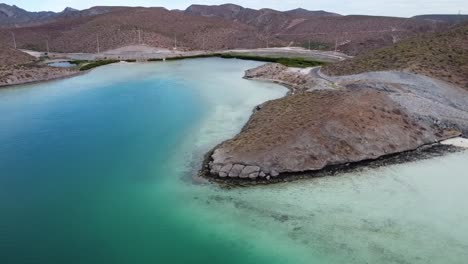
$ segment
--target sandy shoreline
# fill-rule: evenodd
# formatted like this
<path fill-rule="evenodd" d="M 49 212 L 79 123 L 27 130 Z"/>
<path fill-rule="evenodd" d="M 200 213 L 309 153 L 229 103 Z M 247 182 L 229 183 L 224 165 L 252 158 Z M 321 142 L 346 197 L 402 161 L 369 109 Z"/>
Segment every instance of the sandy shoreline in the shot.
<path fill-rule="evenodd" d="M 449 145 L 458 147 L 463 148 L 468 148 L 468 139 L 466 138 L 460 137 L 456 137 L 458 138 L 454 138 L 446 140 L 439 142 L 444 145 Z"/>

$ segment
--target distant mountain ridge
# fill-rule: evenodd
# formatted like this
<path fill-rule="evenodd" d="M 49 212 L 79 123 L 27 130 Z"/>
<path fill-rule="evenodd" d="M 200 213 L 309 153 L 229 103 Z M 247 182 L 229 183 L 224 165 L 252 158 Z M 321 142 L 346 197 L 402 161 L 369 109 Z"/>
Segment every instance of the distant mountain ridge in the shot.
<path fill-rule="evenodd" d="M 423 19 L 428 20 L 445 22 L 453 24 L 464 23 L 462 22 L 468 21 L 468 15 L 447 14 L 446 14 L 429 14 L 425 15 L 421 15 L 412 17 L 418 19 Z"/>
<path fill-rule="evenodd" d="M 337 17 L 341 15 L 324 11 L 310 11 L 305 9 L 299 8 L 292 10 L 283 12 L 267 8 L 259 9 L 259 10 L 248 8 L 233 4 L 224 4 L 222 5 L 191 5 L 184 11 L 186 14 L 209 17 L 216 17 L 246 24 L 258 28 L 261 32 L 268 33 L 277 32 L 290 26 L 292 21 L 302 19 L 307 19 L 315 17 L 331 17 L 329 16 Z"/>
<path fill-rule="evenodd" d="M 321 10 L 316 11 L 312 11 L 301 8 L 294 9 L 289 11 L 278 11 L 273 9 L 265 8 L 257 10 L 249 8 L 245 8 L 241 6 L 233 4 L 213 5 L 201 5 L 195 4 L 188 7 L 185 11 L 186 13 L 204 16 L 214 16 L 232 20 L 245 20 L 246 16 L 258 15 L 262 15 L 266 13 L 270 13 L 283 14 L 293 16 L 301 17 L 324 16 L 342 16 L 335 13 L 328 12 Z"/>
<path fill-rule="evenodd" d="M 27 11 L 14 5 L 0 4 L 0 27 L 28 26 L 49 23 L 67 17 L 80 17 L 93 16 L 113 12 L 117 8 L 123 9 L 127 7 L 112 7 L 98 6 L 83 10 L 78 10 L 67 6 L 63 11 L 59 12 L 46 11 L 36 12 Z M 232 4 L 225 4 L 217 6 L 197 5 L 192 5 L 182 12 L 188 14 L 212 17 L 218 17 L 234 21 L 247 22 L 253 19 L 257 16 L 267 15 L 280 16 L 302 17 L 325 16 L 341 16 L 338 14 L 332 13 L 321 10 L 317 11 L 312 11 L 300 8 L 284 12 L 271 9 L 264 9 L 256 10 Z"/>
<path fill-rule="evenodd" d="M 19 27 L 26 26 L 39 25 L 48 23 L 67 18 L 74 17 L 74 18 L 81 17 L 93 16 L 107 13 L 126 8 L 127 7 L 112 7 L 98 6 L 83 10 L 78 10 L 70 7 L 66 7 L 63 11 L 59 12 L 45 11 L 37 12 L 33 12 L 27 11 L 14 5 L 9 5 L 0 3 L 0 27 Z"/>

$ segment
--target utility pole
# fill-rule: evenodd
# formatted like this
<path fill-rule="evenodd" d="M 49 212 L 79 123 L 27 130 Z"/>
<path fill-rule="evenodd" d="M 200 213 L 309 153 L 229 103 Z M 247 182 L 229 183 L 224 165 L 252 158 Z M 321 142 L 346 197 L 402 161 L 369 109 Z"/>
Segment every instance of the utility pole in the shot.
<path fill-rule="evenodd" d="M 46 40 L 46 46 L 47 54 L 49 54 L 49 42 L 47 38 Z"/>
<path fill-rule="evenodd" d="M 97 45 L 97 52 L 99 55 L 100 51 L 100 45 L 99 40 L 99 36 L 97 33 L 96 37 Z"/>
<path fill-rule="evenodd" d="M 203 36 L 202 43 L 202 49 L 204 52 L 205 48 L 205 36 Z"/>
<path fill-rule="evenodd" d="M 17 49 L 17 45 L 15 36 L 14 32 L 10 32 L 12 33 L 13 41 L 14 49 Z"/>
<path fill-rule="evenodd" d="M 335 44 L 335 54 L 337 52 L 338 46 L 338 39 L 336 39 Z"/>
<path fill-rule="evenodd" d="M 174 37 L 174 49 L 177 49 L 177 38 L 175 34 Z"/>
<path fill-rule="evenodd" d="M 141 38 L 141 29 L 138 29 L 138 37 L 139 39 L 138 43 L 141 44 L 142 43 Z"/>
<path fill-rule="evenodd" d="M 309 38 L 309 45 L 308 43 L 309 51 L 311 51 L 311 40 Z"/>

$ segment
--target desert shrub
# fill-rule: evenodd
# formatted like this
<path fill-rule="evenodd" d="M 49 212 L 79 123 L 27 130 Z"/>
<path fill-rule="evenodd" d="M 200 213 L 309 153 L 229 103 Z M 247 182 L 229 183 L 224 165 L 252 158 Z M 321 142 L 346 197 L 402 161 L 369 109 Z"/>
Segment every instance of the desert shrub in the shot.
<path fill-rule="evenodd" d="M 99 60 L 101 61 L 97 61 L 90 63 L 86 64 L 80 68 L 80 71 L 84 71 L 88 70 L 101 66 L 110 64 L 120 62 L 117 60 Z"/>

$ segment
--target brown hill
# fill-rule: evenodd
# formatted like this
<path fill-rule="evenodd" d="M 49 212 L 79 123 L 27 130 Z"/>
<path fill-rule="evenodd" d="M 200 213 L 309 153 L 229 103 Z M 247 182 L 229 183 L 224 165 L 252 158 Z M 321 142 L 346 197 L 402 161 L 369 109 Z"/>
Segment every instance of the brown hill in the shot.
<path fill-rule="evenodd" d="M 340 16 L 332 13 L 299 9 L 283 12 L 270 9 L 256 10 L 230 4 L 218 6 L 193 5 L 184 11 L 170 11 L 163 8 L 99 7 L 81 11 L 73 10 L 65 10 L 62 15 L 45 24 L 11 29 L 17 36 L 17 41 L 20 48 L 45 51 L 47 40 L 51 51 L 64 52 L 96 52 L 99 37 L 100 51 L 128 45 L 145 44 L 157 47 L 170 48 L 174 46 L 176 37 L 178 46 L 187 49 L 221 49 L 244 48 L 261 48 L 269 46 L 298 46 L 334 50 L 336 44 L 339 51 L 354 55 L 392 44 L 420 33 L 441 31 L 447 27 L 447 23 L 418 19 L 360 16 Z"/>
<path fill-rule="evenodd" d="M 42 51 L 46 50 L 46 40 L 48 40 L 50 51 L 63 52 L 96 52 L 98 38 L 101 51 L 136 44 L 145 44 L 157 47 L 170 48 L 174 47 L 176 39 L 178 48 L 197 49 L 220 49 L 240 47 L 255 47 L 260 45 L 261 39 L 255 29 L 243 24 L 221 19 L 187 15 L 179 12 L 169 11 L 163 8 L 128 8 L 90 17 L 71 18 L 64 20 L 33 27 L 18 28 L 13 30 L 17 36 L 18 47 Z"/>
<path fill-rule="evenodd" d="M 335 44 L 340 51 L 352 55 L 356 55 L 371 49 L 390 45 L 419 33 L 440 31 L 445 29 L 448 23 L 419 19 L 414 19 L 390 17 L 362 16 L 341 16 L 337 14 L 321 11 L 310 11 L 303 9 L 299 9 L 283 12 L 270 9 L 255 10 L 235 5 L 230 4 L 217 6 L 191 5 L 185 12 L 194 15 L 210 17 L 217 17 L 246 24 L 255 28 L 265 36 L 262 37 L 272 43 L 284 43 L 308 47 L 311 41 L 311 48 L 318 48 L 335 49 Z"/>
<path fill-rule="evenodd" d="M 0 67 L 16 64 L 26 64 L 34 61 L 34 57 L 20 51 L 14 49 L 4 44 L 0 43 Z"/>
<path fill-rule="evenodd" d="M 328 12 L 323 10 L 320 10 L 312 11 L 301 8 L 297 8 L 297 9 L 290 10 L 283 13 L 285 13 L 293 16 L 302 17 L 307 17 L 326 16 L 341 16 L 340 14 Z"/>
<path fill-rule="evenodd" d="M 452 24 L 459 24 L 463 23 L 468 20 L 468 15 L 454 14 L 430 14 L 428 15 L 423 15 L 415 16 L 412 18 L 420 19 L 436 21 L 449 23 Z"/>
<path fill-rule="evenodd" d="M 401 42 L 391 47 L 380 49 L 356 58 L 331 65 L 324 68 L 327 73 L 335 75 L 343 75 L 354 74 L 371 71 L 392 70 L 405 70 L 430 76 L 447 81 L 468 89 L 468 24 L 467 24 L 442 33 L 426 34 L 410 39 Z"/>

